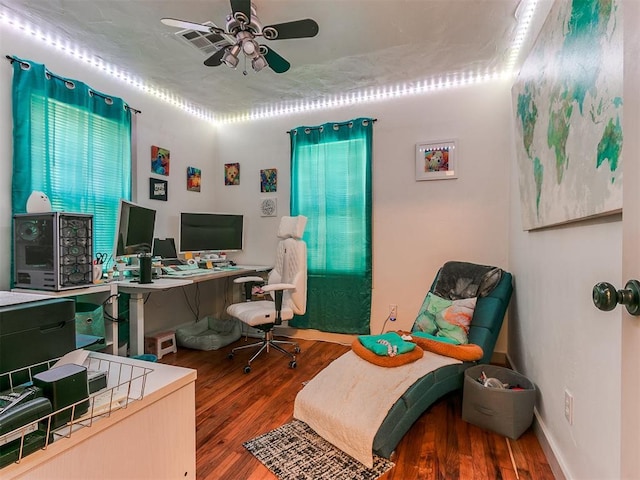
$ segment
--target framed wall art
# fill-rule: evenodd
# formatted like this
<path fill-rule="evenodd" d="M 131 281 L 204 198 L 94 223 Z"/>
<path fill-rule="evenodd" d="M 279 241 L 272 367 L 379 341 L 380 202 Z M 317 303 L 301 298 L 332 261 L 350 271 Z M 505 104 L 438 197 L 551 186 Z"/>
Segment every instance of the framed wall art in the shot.
<path fill-rule="evenodd" d="M 583 2 L 555 2 L 512 88 L 512 99 L 518 179 L 520 197 L 522 228 L 527 231 L 618 213 L 623 210 L 623 100 L 624 88 L 622 11 L 614 7 L 601 18 L 598 1 Z M 635 127 L 625 131 L 626 136 L 636 135 Z"/>
<path fill-rule="evenodd" d="M 149 198 L 155 200 L 168 201 L 168 181 L 154 178 L 149 178 Z"/>
<path fill-rule="evenodd" d="M 160 175 L 169 176 L 170 166 L 170 151 L 166 149 L 156 146 L 151 146 L 151 169 L 152 173 Z"/>
<path fill-rule="evenodd" d="M 195 167 L 187 167 L 187 191 L 201 192 L 201 170 Z"/>
<path fill-rule="evenodd" d="M 271 168 L 269 169 L 262 169 L 260 172 L 260 182 L 261 192 L 277 192 L 277 168 Z"/>
<path fill-rule="evenodd" d="M 224 175 L 225 185 L 240 185 L 240 163 L 229 163 L 224 165 Z"/>
<path fill-rule="evenodd" d="M 457 159 L 456 144 L 455 140 L 440 140 L 442 141 L 425 142 L 416 144 L 415 169 L 415 175 L 416 181 L 432 180 L 451 179 L 457 178 Z"/>
<path fill-rule="evenodd" d="M 260 207 L 260 215 L 263 217 L 273 217 L 277 215 L 277 198 L 266 198 L 261 200 Z"/>

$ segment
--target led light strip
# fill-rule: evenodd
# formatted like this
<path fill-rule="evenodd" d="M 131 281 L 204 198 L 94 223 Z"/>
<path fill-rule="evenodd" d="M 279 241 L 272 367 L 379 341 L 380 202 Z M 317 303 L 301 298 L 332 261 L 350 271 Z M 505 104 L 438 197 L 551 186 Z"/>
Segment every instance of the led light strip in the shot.
<path fill-rule="evenodd" d="M 310 101 L 298 101 L 294 103 L 283 103 L 271 105 L 245 113 L 217 117 L 219 123 L 237 123 L 311 111 L 348 106 L 358 103 L 382 101 L 406 96 L 423 94 L 441 90 L 449 89 L 501 80 L 511 77 L 511 72 L 495 72 L 490 74 L 465 74 L 442 78 L 421 81 L 411 85 L 404 84 L 392 86 L 372 88 L 346 95 L 325 97 L 321 99 Z"/>
<path fill-rule="evenodd" d="M 518 23 L 517 25 L 515 37 L 512 42 L 510 50 L 510 54 L 505 67 L 507 71 L 512 71 L 519 57 L 524 42 L 527 38 L 529 34 L 529 30 L 538 4 L 538 0 L 521 0 L 515 15 Z"/>
<path fill-rule="evenodd" d="M 215 115 L 210 111 L 187 101 L 166 90 L 150 84 L 138 77 L 133 76 L 129 73 L 105 62 L 98 57 L 63 39 L 47 34 L 40 28 L 16 16 L 11 16 L 5 9 L 0 9 L 0 22 L 16 30 L 23 35 L 31 36 L 56 50 L 88 65 L 110 76 L 172 105 L 196 117 L 215 123 Z"/>
<path fill-rule="evenodd" d="M 505 69 L 501 72 L 495 71 L 491 73 L 473 73 L 469 72 L 422 80 L 411 84 L 398 84 L 394 86 L 376 87 L 344 95 L 335 95 L 315 100 L 277 103 L 240 114 L 216 115 L 209 110 L 189 102 L 166 90 L 152 85 L 137 77 L 112 65 L 66 41 L 47 34 L 37 27 L 17 17 L 11 17 L 6 10 L 0 10 L 0 21 L 26 35 L 30 35 L 52 47 L 109 75 L 201 119 L 217 124 L 238 123 L 260 119 L 266 119 L 281 116 L 371 102 L 383 101 L 400 97 L 430 93 L 436 91 L 491 82 L 511 77 L 523 44 L 529 33 L 529 29 L 539 0 L 522 0 L 516 11 L 516 17 L 518 24 Z"/>

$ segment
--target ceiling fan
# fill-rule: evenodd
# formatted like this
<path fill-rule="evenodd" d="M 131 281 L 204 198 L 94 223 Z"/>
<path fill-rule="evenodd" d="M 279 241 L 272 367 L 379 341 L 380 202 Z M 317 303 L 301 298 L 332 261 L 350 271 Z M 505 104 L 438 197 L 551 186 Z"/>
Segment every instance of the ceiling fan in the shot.
<path fill-rule="evenodd" d="M 217 35 L 221 38 L 216 43 L 217 51 L 203 62 L 207 66 L 214 67 L 223 63 L 232 68 L 236 68 L 239 62 L 239 56 L 242 52 L 246 59 L 250 59 L 253 70 L 257 72 L 268 66 L 276 73 L 283 73 L 290 69 L 290 63 L 268 46 L 259 44 L 256 39 L 262 37 L 267 40 L 278 40 L 314 37 L 319 32 L 318 23 L 311 19 L 304 19 L 265 26 L 263 27 L 256 13 L 255 5 L 249 0 L 230 0 L 232 13 L 227 16 L 225 29 L 221 28 L 210 22 L 203 24 L 171 18 L 163 18 L 160 22 L 169 26 Z M 247 75 L 246 68 L 243 73 Z"/>

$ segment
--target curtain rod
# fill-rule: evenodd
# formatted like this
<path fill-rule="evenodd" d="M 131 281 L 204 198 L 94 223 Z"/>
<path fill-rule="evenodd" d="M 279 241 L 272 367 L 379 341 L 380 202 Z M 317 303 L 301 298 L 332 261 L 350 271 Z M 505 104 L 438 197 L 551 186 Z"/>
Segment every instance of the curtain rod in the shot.
<path fill-rule="evenodd" d="M 338 122 L 332 123 L 335 125 L 342 126 L 347 125 L 352 122 L 351 121 L 348 121 L 344 122 Z M 321 126 L 317 126 L 315 127 L 306 127 L 304 128 L 315 129 L 319 129 L 320 127 Z M 373 123 L 377 122 L 377 118 L 372 118 L 374 119 L 371 119 Z M 286 134 L 290 134 L 291 132 L 291 130 L 289 130 L 284 133 Z M 332 122 L 327 122 L 330 123 Z"/>
<path fill-rule="evenodd" d="M 26 66 L 30 66 L 29 63 L 22 61 L 15 57 L 9 55 L 5 55 L 6 59 L 12 64 L 15 62 L 20 62 L 21 65 Z M 141 110 L 138 110 L 130 106 L 125 103 L 124 107 L 129 110 L 135 114 L 142 113 Z M 91 92 L 101 98 L 106 99 L 110 97 L 94 90 L 90 89 Z M 53 77 L 65 81 L 69 80 L 53 73 L 47 69 L 47 73 Z"/>

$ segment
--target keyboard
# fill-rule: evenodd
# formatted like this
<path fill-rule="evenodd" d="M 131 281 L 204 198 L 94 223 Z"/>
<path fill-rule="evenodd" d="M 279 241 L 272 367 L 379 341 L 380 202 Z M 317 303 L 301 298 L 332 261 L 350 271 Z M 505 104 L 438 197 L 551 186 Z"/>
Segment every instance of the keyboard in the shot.
<path fill-rule="evenodd" d="M 162 272 L 163 276 L 172 277 L 185 277 L 201 275 L 206 274 L 210 274 L 216 271 L 216 269 L 204 269 L 196 267 L 189 265 L 174 265 L 172 266 L 166 266 L 162 267 Z"/>
<path fill-rule="evenodd" d="M 199 268 L 194 264 L 195 265 L 185 264 L 177 264 L 173 265 L 165 266 L 168 270 L 173 271 L 187 271 L 198 270 Z"/>

